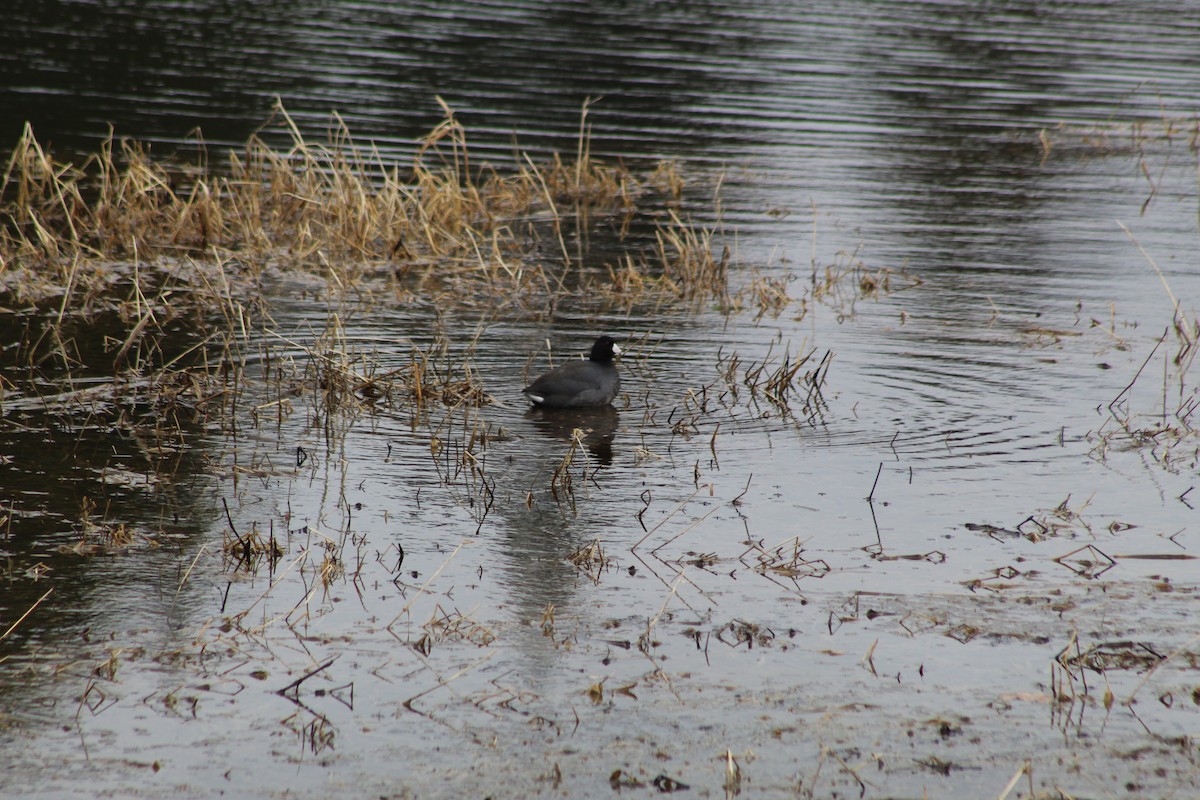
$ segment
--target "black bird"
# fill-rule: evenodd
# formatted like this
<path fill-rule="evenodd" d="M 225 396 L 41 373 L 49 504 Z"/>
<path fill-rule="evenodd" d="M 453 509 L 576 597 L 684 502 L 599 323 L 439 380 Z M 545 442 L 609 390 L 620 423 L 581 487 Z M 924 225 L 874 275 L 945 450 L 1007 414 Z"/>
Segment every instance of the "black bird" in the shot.
<path fill-rule="evenodd" d="M 522 391 L 536 406 L 547 408 L 582 408 L 608 406 L 616 396 L 620 387 L 620 377 L 612 359 L 622 352 L 612 337 L 602 335 L 594 342 L 588 361 L 577 360 L 566 363 L 539 377 Z"/>

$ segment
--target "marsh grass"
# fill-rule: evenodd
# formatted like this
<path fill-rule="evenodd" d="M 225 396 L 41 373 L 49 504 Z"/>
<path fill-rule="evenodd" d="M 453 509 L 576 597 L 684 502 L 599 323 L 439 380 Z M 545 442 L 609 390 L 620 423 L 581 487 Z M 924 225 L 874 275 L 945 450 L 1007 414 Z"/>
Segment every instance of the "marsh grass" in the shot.
<path fill-rule="evenodd" d="M 427 656 L 435 643 L 458 641 L 468 642 L 478 647 L 486 647 L 496 640 L 497 636 L 491 629 L 477 621 L 469 614 L 464 614 L 457 609 L 448 611 L 437 603 L 430 617 L 422 626 L 423 634 L 412 646 L 423 654 Z"/>
<path fill-rule="evenodd" d="M 669 209 L 667 220 L 656 225 L 654 245 L 640 253 L 627 253 L 614 264 L 606 265 L 607 275 L 589 280 L 589 289 L 608 298 L 613 303 L 631 308 L 635 305 L 655 304 L 659 307 L 680 302 L 692 306 L 708 302 L 726 311 L 736 310 L 738 306 L 730 295 L 729 272 L 732 254 L 728 246 L 716 244 L 721 237 L 718 229 L 699 226 L 684 218 L 674 209 Z"/>
<path fill-rule="evenodd" d="M 827 406 L 823 391 L 833 359 L 832 351 L 827 351 L 813 363 L 817 352 L 815 348 L 795 357 L 787 349 L 781 356 L 769 351 L 761 361 L 757 360 L 745 364 L 736 351 L 727 355 L 719 351 L 717 367 L 724 385 L 724 391 L 711 391 L 716 387 L 706 387 L 699 408 L 701 414 L 707 407 L 707 396 L 713 393 L 724 407 L 729 408 L 741 400 L 761 412 L 763 400 L 779 414 L 815 422 L 823 417 Z"/>
<path fill-rule="evenodd" d="M 257 525 L 253 525 L 248 532 L 240 533 L 231 526 L 226 530 L 222 546 L 222 551 L 226 557 L 236 562 L 235 571 L 239 570 L 251 574 L 255 573 L 264 562 L 272 566 L 284 555 L 284 550 L 276 538 L 272 529 L 266 537 L 261 533 Z"/>
<path fill-rule="evenodd" d="M 385 159 L 373 145 L 358 143 L 336 113 L 322 142 L 307 138 L 281 105 L 262 128 L 285 136 L 289 144 L 276 148 L 258 134 L 222 158 L 213 157 L 197 134 L 192 161 L 158 157 L 147 146 L 110 135 L 95 154 L 78 164 L 57 162 L 26 125 L 6 166 L 0 197 L 0 297 L 19 304 L 55 305 L 79 315 L 104 304 L 132 282 L 139 293 L 158 302 L 155 317 L 204 316 L 237 304 L 251 322 L 264 313 L 260 289 L 269 276 L 299 271 L 319 277 L 332 292 L 370 294 L 389 279 L 396 298 L 486 308 L 502 304 L 526 316 L 541 313 L 565 293 L 601 294 L 616 304 L 711 301 L 730 311 L 749 301 L 763 314 L 777 315 L 787 305 L 787 294 L 764 278 L 741 300 L 730 296 L 729 272 L 733 257 L 721 228 L 695 224 L 683 207 L 687 182 L 677 162 L 665 161 L 645 174 L 593 158 L 586 103 L 573 160 L 556 154 L 540 165 L 522 152 L 504 173 L 471 157 L 467 132 L 453 110 L 442 102 L 443 119 L 416 146 L 410 164 Z M 589 233 L 600 219 L 623 241 L 634 218 L 649 211 L 661 218 L 650 246 L 602 269 L 587 268 L 583 284 L 566 278 L 586 265 Z"/>
<path fill-rule="evenodd" d="M 76 525 L 77 538 L 72 543 L 60 545 L 56 550 L 61 553 L 69 553 L 82 556 L 109 555 L 120 553 L 138 547 L 143 548 L 157 546 L 154 538 L 135 531 L 133 527 L 123 522 L 114 522 L 108 519 L 106 514 L 101 514 L 97 519 L 98 503 L 86 496 L 81 499 L 80 510 Z"/>
<path fill-rule="evenodd" d="M 588 466 L 587 450 L 584 444 L 587 431 L 580 428 L 574 428 L 571 433 L 567 449 L 562 459 L 556 466 L 550 481 L 550 488 L 554 498 L 560 505 L 566 500 L 574 511 L 575 505 L 575 483 L 577 476 L 581 481 L 586 481 Z M 571 473 L 578 461 L 580 474 L 575 476 Z"/>
<path fill-rule="evenodd" d="M 604 552 L 599 539 L 594 539 L 567 556 L 566 560 L 570 563 L 581 573 L 585 575 L 595 584 L 599 584 L 603 574 L 614 566 L 612 561 Z"/>
<path fill-rule="evenodd" d="M 844 316 L 852 316 L 859 300 L 871 300 L 920 286 L 923 280 L 908 272 L 906 266 L 896 270 L 888 267 L 871 268 L 860 255 L 859 248 L 851 251 L 839 250 L 832 262 L 821 266 L 814 263 L 810 279 L 811 283 L 810 290 L 812 300 L 837 309 Z"/>
<path fill-rule="evenodd" d="M 198 140 L 199 159 L 185 164 L 153 158 L 147 146 L 109 136 L 98 152 L 78 165 L 55 162 L 27 124 L 5 169 L 0 216 L 0 273 L 22 272 L 22 279 L 7 285 L 34 300 L 58 287 L 87 292 L 103 287 L 105 262 L 157 264 L 163 258 L 234 262 L 311 270 L 344 287 L 383 267 L 422 280 L 475 278 L 484 289 L 545 288 L 548 279 L 529 256 L 533 239 L 547 238 L 569 263 L 563 228 L 569 221 L 599 215 L 631 215 L 640 196 L 657 185 L 679 192 L 678 175 L 664 166 L 641 180 L 624 167 L 603 164 L 590 156 L 590 127 L 583 126 L 576 160 L 565 161 L 557 154 L 540 167 L 525 155 L 516 169 L 505 174 L 470 159 L 466 131 L 452 110 L 443 103 L 444 119 L 419 143 L 410 166 L 387 162 L 372 145 L 359 145 L 336 114 L 324 143 L 308 141 L 281 105 L 267 125 L 277 124 L 292 140 L 287 149 L 274 149 L 257 135 L 213 169 L 203 142 Z"/>

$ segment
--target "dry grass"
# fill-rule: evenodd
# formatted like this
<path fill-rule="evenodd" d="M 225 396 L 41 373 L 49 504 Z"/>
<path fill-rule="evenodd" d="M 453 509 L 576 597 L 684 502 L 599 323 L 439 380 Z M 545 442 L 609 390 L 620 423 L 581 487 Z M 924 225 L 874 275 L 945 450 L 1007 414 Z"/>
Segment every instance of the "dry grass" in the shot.
<path fill-rule="evenodd" d="M 57 163 L 26 126 L 5 169 L 5 188 L 0 207 L 0 273 L 37 271 L 46 278 L 42 287 L 29 280 L 8 283 L 9 290 L 50 291 L 50 286 L 98 285 L 103 261 L 141 262 L 188 257 L 203 261 L 265 263 L 312 269 L 340 283 L 351 283 L 373 265 L 394 264 L 404 272 L 480 273 L 484 282 L 524 283 L 528 266 L 511 263 L 528 251 L 529 226 L 549 224 L 561 244 L 563 222 L 570 215 L 631 213 L 644 184 L 625 168 L 605 165 L 591 158 L 586 129 L 582 130 L 577 160 L 565 163 L 558 155 L 542 167 L 529 161 L 509 175 L 470 162 L 466 132 L 452 110 L 443 105 L 445 119 L 422 140 L 408 168 L 386 162 L 372 146 L 359 145 L 335 114 L 326 143 L 308 142 L 281 106 L 273 119 L 291 137 L 291 147 L 277 151 L 256 135 L 217 170 L 210 167 L 204 150 L 198 163 L 174 164 L 152 158 L 147 148 L 135 142 L 107 140 L 98 152 L 80 165 Z"/>
<path fill-rule="evenodd" d="M 852 316 L 858 300 L 877 299 L 882 296 L 917 287 L 923 282 L 904 268 L 897 270 L 885 267 L 873 269 L 862 259 L 857 249 L 853 251 L 839 251 L 832 262 L 819 269 L 815 264 L 810 278 L 812 299 L 837 309 L 845 316 Z"/>
<path fill-rule="evenodd" d="M 567 560 L 581 573 L 585 575 L 594 583 L 598 584 L 603 573 L 610 569 L 613 565 L 611 560 L 604 553 L 599 539 L 594 539 L 567 556 Z"/>
<path fill-rule="evenodd" d="M 567 450 L 562 459 L 555 468 L 550 483 L 550 487 L 556 501 L 560 503 L 567 499 L 574 509 L 574 493 L 575 477 L 571 473 L 577 461 L 580 461 L 580 478 L 586 480 L 588 465 L 587 452 L 584 442 L 587 432 L 579 428 L 575 428 L 571 433 L 569 444 Z"/>
<path fill-rule="evenodd" d="M 79 517 L 76 524 L 77 536 L 74 542 L 58 546 L 57 552 L 85 556 L 105 554 L 110 555 L 123 552 L 135 547 L 152 547 L 157 545 L 153 537 L 139 533 L 125 523 L 116 523 L 108 521 L 103 514 L 101 519 L 96 519 L 97 503 L 85 496 L 81 502 Z"/>
<path fill-rule="evenodd" d="M 615 265 L 609 264 L 605 278 L 591 281 L 590 289 L 627 308 L 637 303 L 656 302 L 660 304 L 682 301 L 694 304 L 711 300 L 723 309 L 734 310 L 735 304 L 729 293 L 730 249 L 714 244 L 719 235 L 716 230 L 696 226 L 682 218 L 672 208 L 667 222 L 657 227 L 654 248 L 639 255 L 627 254 Z"/>
<path fill-rule="evenodd" d="M 444 118 L 416 147 L 410 164 L 392 163 L 369 144 L 359 144 L 336 114 L 324 142 L 308 140 L 281 106 L 263 128 L 286 134 L 291 144 L 277 149 L 257 135 L 213 165 L 202 141 L 197 141 L 199 156 L 189 164 L 155 157 L 145 145 L 109 137 L 97 153 L 80 163 L 59 163 L 26 126 L 5 169 L 0 204 L 0 300 L 18 306 L 54 307 L 83 316 L 117 304 L 133 332 L 143 320 L 152 326 L 188 314 L 200 319 L 216 316 L 244 330 L 267 314 L 260 296 L 265 277 L 297 270 L 318 277 L 332 291 L 370 295 L 383 279 L 400 302 L 415 300 L 489 309 L 508 306 L 524 316 L 542 314 L 564 293 L 583 292 L 623 304 L 714 301 L 722 308 L 737 308 L 728 290 L 729 249 L 718 243 L 718 231 L 693 224 L 681 210 L 685 182 L 677 164 L 667 161 L 643 176 L 593 158 L 586 104 L 573 160 L 556 155 L 540 166 L 526 156 L 504 174 L 471 158 L 467 132 L 451 108 L 443 104 Z M 611 219 L 620 239 L 648 200 L 664 204 L 654 246 L 610 268 L 607 278 L 591 274 L 582 284 L 566 280 L 567 273 L 583 265 L 589 231 L 598 217 Z M 780 313 L 787 296 L 764 283 L 754 290 L 761 313 Z"/>
<path fill-rule="evenodd" d="M 768 402 L 777 412 L 790 417 L 802 418 L 812 421 L 821 417 L 826 407 L 823 391 L 833 357 L 832 352 L 828 351 L 813 363 L 816 350 L 812 349 L 803 355 L 794 356 L 787 350 L 779 357 L 769 351 L 761 361 L 753 361 L 745 366 L 737 352 L 726 355 L 718 351 L 718 370 L 725 385 L 725 392 L 713 392 L 721 404 L 727 407 L 739 401 L 744 390 L 748 390 L 747 404 L 758 407 L 760 399 Z M 711 387 L 705 387 L 706 396 Z"/>
<path fill-rule="evenodd" d="M 758 318 L 778 316 L 796 302 L 787 292 L 791 277 L 766 274 L 734 293 L 728 279 L 733 256 L 720 229 L 696 225 L 682 209 L 685 181 L 676 163 L 665 162 L 643 176 L 592 157 L 588 104 L 584 106 L 574 159 L 555 156 L 540 166 L 526 156 L 504 174 L 471 158 L 467 131 L 445 103 L 441 122 L 420 141 L 409 164 L 392 163 L 369 144 L 359 144 L 335 114 L 324 142 L 309 141 L 281 106 L 265 126 L 288 136 L 289 145 L 277 149 L 257 134 L 214 167 L 201 141 L 197 160 L 185 164 L 154 157 L 142 144 L 110 138 L 83 164 L 58 163 L 27 126 L 7 165 L 0 203 L 0 303 L 58 311 L 58 319 L 32 343 L 29 361 L 50 356 L 65 366 L 82 361 L 62 325 L 69 318 L 115 317 L 110 345 L 115 371 L 192 368 L 216 349 L 222 350 L 226 375 L 244 358 L 240 349 L 255 331 L 272 327 L 263 286 L 280 274 L 303 274 L 327 291 L 359 300 L 392 295 L 392 301 L 471 308 L 492 316 L 545 317 L 568 295 L 589 303 L 651 309 L 665 305 L 710 303 L 726 312 L 755 308 Z M 435 398 L 448 405 L 485 403 L 487 395 L 469 373 L 453 379 L 430 373 L 426 354 L 418 353 L 402 377 L 322 360 L 325 373 L 318 382 L 325 394 L 371 401 L 396 387 L 382 378 L 399 378 L 418 407 Z M 653 242 L 603 270 L 585 269 L 587 235 L 597 216 L 613 220 L 621 238 L 647 202 L 662 203 Z M 853 298 L 890 291 L 894 273 L 868 271 L 853 255 L 842 263 L 831 265 L 799 303 L 832 298 L 853 277 Z M 158 346 L 164 332 L 175 322 L 213 337 L 182 359 Z M 195 393 L 200 397 L 219 394 L 216 386 Z"/>
<path fill-rule="evenodd" d="M 450 642 L 468 642 L 478 647 L 486 647 L 497 639 L 496 634 L 483 624 L 457 610 L 447 611 L 437 604 L 429 620 L 422 626 L 423 634 L 411 646 L 427 657 L 435 644 Z"/>

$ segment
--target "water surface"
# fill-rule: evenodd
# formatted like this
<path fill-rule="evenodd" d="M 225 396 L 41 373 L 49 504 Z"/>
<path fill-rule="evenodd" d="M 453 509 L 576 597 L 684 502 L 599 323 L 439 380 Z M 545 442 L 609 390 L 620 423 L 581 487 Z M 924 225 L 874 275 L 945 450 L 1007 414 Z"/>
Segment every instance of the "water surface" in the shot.
<path fill-rule="evenodd" d="M 278 97 L 306 134 L 320 138 L 335 111 L 357 137 L 403 165 L 449 104 L 467 127 L 473 158 L 511 165 L 514 151 L 573 153 L 586 98 L 594 155 L 643 167 L 678 158 L 688 181 L 682 208 L 734 250 L 733 290 L 766 278 L 784 281 L 793 300 L 780 314 L 725 313 L 715 305 L 604 307 L 593 298 L 517 314 L 399 295 L 353 308 L 285 283 L 272 299 L 277 334 L 308 346 L 339 317 L 349 345 L 386 371 L 441 340 L 499 402 L 471 412 L 383 410 L 322 425 L 317 391 L 302 385 L 284 421 L 242 420 L 238 435 L 198 426 L 167 472 L 138 439 L 88 424 L 104 400 L 69 420 L 40 413 L 36 391 L 4 399 L 7 589 L 1 604 L 5 629 L 52 586 L 54 593 L 3 642 L 4 790 L 17 796 L 330 794 L 447 797 L 481 794 L 611 796 L 614 781 L 681 780 L 697 796 L 722 797 L 732 756 L 747 796 L 998 796 L 1027 761 L 1037 792 L 1171 796 L 1196 785 L 1194 562 L 1196 441 L 1110 439 L 1120 411 L 1149 431 L 1194 397 L 1194 379 L 1175 364 L 1172 294 L 1195 319 L 1197 8 L 1190 4 L 895 3 L 620 4 L 162 3 L 14 3 L 0 32 L 0 148 L 11 147 L 26 120 L 62 159 L 94 150 L 108 131 L 190 154 L 200 127 L 213 161 L 265 124 Z M 581 421 L 598 432 L 569 498 L 550 484 L 574 426 L 528 414 L 518 393 L 530 373 L 583 351 L 599 331 L 632 341 L 616 412 Z M 734 353 L 744 365 L 812 352 L 833 354 L 820 406 L 788 415 L 741 384 L 736 399 L 720 375 Z M 86 496 L 101 517 L 155 532 L 156 547 L 91 558 L 57 551 L 76 540 Z M 276 534 L 286 551 L 275 571 L 235 571 L 218 549 L 229 524 Z M 1115 654 L 1071 703 L 1052 701 L 1059 654 L 1109 646 Z M 482 480 L 446 458 L 477 425 L 501 433 L 483 449 Z M 814 285 L 857 264 L 865 274 L 892 270 L 893 291 L 863 294 L 850 277 L 817 298 Z M 582 267 L 600 270 L 626 244 L 598 232 Z M 326 587 L 318 575 L 327 540 L 340 547 L 345 573 Z M 611 561 L 593 574 L 566 559 L 594 540 Z M 294 358 L 302 368 L 307 352 L 269 336 L 246 351 Z M 3 341 L 18 342 L 41 323 L 30 313 L 10 315 Z M 706 390 L 710 401 L 691 426 L 676 427 Z M 275 693 L 315 669 L 292 699 Z M 283 144 L 286 132 L 273 122 L 262 135 Z M 1142 654 L 1173 655 L 1154 672 Z"/>

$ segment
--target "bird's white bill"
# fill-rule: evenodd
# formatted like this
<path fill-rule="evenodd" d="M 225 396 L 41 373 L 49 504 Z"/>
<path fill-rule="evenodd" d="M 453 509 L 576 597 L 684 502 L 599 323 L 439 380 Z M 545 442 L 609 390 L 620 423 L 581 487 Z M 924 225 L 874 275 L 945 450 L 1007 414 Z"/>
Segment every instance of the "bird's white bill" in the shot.
<path fill-rule="evenodd" d="M 623 351 L 622 351 L 620 347 L 614 343 L 612 347 L 613 353 L 615 355 L 621 355 Z"/>

